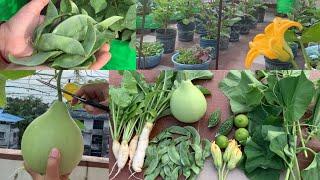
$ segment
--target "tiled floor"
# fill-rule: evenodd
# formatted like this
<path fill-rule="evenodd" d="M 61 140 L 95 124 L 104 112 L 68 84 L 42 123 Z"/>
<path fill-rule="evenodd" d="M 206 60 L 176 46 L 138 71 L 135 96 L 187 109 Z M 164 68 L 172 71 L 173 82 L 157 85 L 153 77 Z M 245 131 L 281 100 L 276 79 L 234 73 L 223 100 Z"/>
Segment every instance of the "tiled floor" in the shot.
<path fill-rule="evenodd" d="M 274 16 L 274 12 L 268 12 L 265 17 L 264 23 L 259 23 L 256 29 L 252 29 L 248 35 L 241 35 L 239 42 L 230 43 L 228 49 L 220 52 L 218 69 L 224 70 L 235 69 L 244 69 L 244 60 L 246 56 L 248 49 L 248 44 L 254 37 L 256 35 L 262 32 L 267 25 L 273 20 Z M 165 54 L 159 66 L 154 69 L 161 69 L 159 70 L 168 69 L 173 69 L 173 64 L 171 61 L 171 57 L 173 53 L 169 54 Z M 193 42 L 180 42 L 177 37 L 176 44 L 176 49 L 183 48 L 187 48 L 192 46 L 195 44 L 199 44 L 199 35 L 195 33 L 195 37 Z M 251 68 L 252 70 L 260 69 L 264 69 L 264 60 L 263 56 L 259 56 L 254 62 Z M 155 33 L 149 33 L 144 36 L 144 41 L 151 42 L 155 41 Z M 171 27 L 176 29 L 176 25 L 172 24 Z M 210 68 L 214 69 L 214 61 Z"/>

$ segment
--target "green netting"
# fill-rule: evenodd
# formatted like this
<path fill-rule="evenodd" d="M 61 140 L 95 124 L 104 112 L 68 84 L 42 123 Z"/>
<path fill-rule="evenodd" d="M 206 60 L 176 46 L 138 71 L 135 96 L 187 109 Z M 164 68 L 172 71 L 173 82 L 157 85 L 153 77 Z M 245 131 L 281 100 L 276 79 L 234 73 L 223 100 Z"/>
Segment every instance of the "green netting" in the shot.
<path fill-rule="evenodd" d="M 135 49 L 134 49 L 129 46 L 129 42 L 125 42 L 117 40 L 114 40 L 113 42 L 112 40 L 110 52 L 112 55 L 112 57 L 108 64 L 101 69 L 108 70 L 136 70 L 136 53 Z"/>
<path fill-rule="evenodd" d="M 145 27 L 143 28 L 148 29 L 157 29 L 161 27 L 162 26 L 154 21 L 154 15 L 152 14 L 148 14 L 150 15 L 146 15 L 145 20 Z M 137 16 L 136 21 L 136 25 L 137 29 L 141 29 L 142 25 L 142 16 Z"/>
<path fill-rule="evenodd" d="M 9 19 L 29 0 L 0 0 L 0 21 L 5 21 Z"/>
<path fill-rule="evenodd" d="M 293 8 L 295 1 L 296 0 L 277 0 L 277 12 L 280 13 L 284 14 L 291 13 L 294 7 Z"/>

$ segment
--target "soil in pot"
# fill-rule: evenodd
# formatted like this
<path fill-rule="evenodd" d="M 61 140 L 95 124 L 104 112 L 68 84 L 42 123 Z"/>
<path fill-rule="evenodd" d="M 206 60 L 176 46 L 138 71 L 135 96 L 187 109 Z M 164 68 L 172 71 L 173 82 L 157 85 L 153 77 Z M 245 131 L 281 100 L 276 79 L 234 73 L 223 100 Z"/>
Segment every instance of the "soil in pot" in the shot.
<path fill-rule="evenodd" d="M 270 60 L 269 58 L 265 57 L 264 56 L 265 62 L 266 71 L 267 70 L 289 70 L 293 68 L 292 64 L 289 62 L 284 62 L 277 60 Z"/>
<path fill-rule="evenodd" d="M 168 30 L 162 29 L 157 29 L 156 32 L 156 41 L 162 43 L 164 46 L 164 53 L 166 54 L 174 52 L 175 48 L 176 33 L 177 33 L 175 29 L 166 29 Z"/>
<path fill-rule="evenodd" d="M 232 26 L 231 25 L 230 37 L 229 41 L 232 42 L 238 42 L 240 37 L 240 24 L 237 23 L 235 24 Z"/>
<path fill-rule="evenodd" d="M 250 30 L 250 22 L 251 22 L 249 18 L 245 17 L 242 17 L 242 20 L 240 22 L 240 34 L 245 35 L 245 34 L 249 34 Z"/>
<path fill-rule="evenodd" d="M 196 23 L 192 22 L 187 25 L 183 24 L 180 20 L 177 25 L 178 29 L 178 40 L 182 42 L 188 42 L 193 41 L 194 36 L 195 24 Z"/>
<path fill-rule="evenodd" d="M 200 47 L 204 48 L 211 47 L 212 47 L 212 51 L 211 55 L 213 59 L 215 59 L 217 55 L 217 40 L 215 39 L 209 39 L 205 38 L 205 36 L 203 35 L 201 36 L 200 37 Z"/>
<path fill-rule="evenodd" d="M 176 62 L 177 57 L 178 59 L 179 53 L 175 53 L 171 58 L 172 61 L 174 65 L 174 68 L 178 70 L 208 70 L 210 65 L 211 59 L 210 59 L 207 61 L 201 64 L 183 64 Z"/>
<path fill-rule="evenodd" d="M 220 39 L 220 48 L 219 46 L 220 50 L 224 50 L 228 49 L 229 43 L 229 37 L 225 36 L 221 36 Z"/>

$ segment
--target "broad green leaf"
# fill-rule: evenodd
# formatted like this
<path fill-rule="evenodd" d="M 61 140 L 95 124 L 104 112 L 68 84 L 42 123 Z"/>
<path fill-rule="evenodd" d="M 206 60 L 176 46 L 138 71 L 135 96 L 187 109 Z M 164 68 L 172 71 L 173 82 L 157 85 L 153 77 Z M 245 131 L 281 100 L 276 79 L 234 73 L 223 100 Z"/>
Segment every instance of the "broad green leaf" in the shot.
<path fill-rule="evenodd" d="M 120 16 L 113 16 L 109 18 L 108 18 L 103 21 L 97 24 L 100 26 L 104 28 L 105 29 L 107 29 L 112 25 L 118 21 L 124 18 Z"/>
<path fill-rule="evenodd" d="M 186 70 L 182 71 L 178 71 L 176 79 L 180 82 L 187 79 L 192 81 L 193 80 L 199 79 L 204 80 L 211 80 L 213 77 L 213 73 L 211 71 L 207 70 Z"/>
<path fill-rule="evenodd" d="M 303 170 L 301 174 L 302 174 L 302 178 L 305 180 L 319 180 L 320 178 L 320 155 L 318 152 L 314 158 L 312 162 L 307 168 Z"/>
<path fill-rule="evenodd" d="M 281 170 L 269 168 L 268 169 L 262 168 L 258 168 L 253 171 L 249 173 L 246 173 L 247 177 L 251 180 L 279 180 L 280 178 L 280 174 Z"/>
<path fill-rule="evenodd" d="M 130 93 L 132 94 L 137 93 L 138 93 L 137 82 L 133 76 L 132 75 L 130 71 L 124 71 L 122 80 L 121 85 L 124 88 Z"/>
<path fill-rule="evenodd" d="M 129 29 L 131 30 L 135 30 L 136 28 L 136 5 L 132 5 L 128 10 L 124 19 L 124 26 Z"/>
<path fill-rule="evenodd" d="M 275 90 L 276 95 L 280 104 L 284 109 L 284 114 L 285 120 L 290 122 L 297 121 L 303 116 L 315 93 L 315 91 L 314 84 L 308 79 L 307 78 L 304 72 L 302 71 L 300 76 L 296 77 L 287 77 L 280 80 Z"/>
<path fill-rule="evenodd" d="M 320 42 L 320 22 L 318 23 L 317 23 L 308 28 L 307 30 L 303 31 L 301 38 L 304 43 L 315 42 Z"/>
<path fill-rule="evenodd" d="M 15 64 L 27 66 L 36 66 L 44 63 L 51 58 L 51 57 L 56 56 L 62 53 L 61 51 L 52 51 L 48 52 L 40 52 L 29 57 L 21 58 L 15 58 L 14 56 L 10 55 L 9 56 L 9 61 Z"/>
<path fill-rule="evenodd" d="M 211 93 L 209 89 L 205 87 L 200 85 L 196 85 L 197 88 L 201 91 L 203 95 L 211 95 Z"/>
<path fill-rule="evenodd" d="M 53 3 L 52 4 L 52 0 L 51 2 L 50 0 L 48 5 L 46 14 L 44 22 L 48 22 L 50 18 L 51 19 L 52 19 L 58 16 L 59 14 L 57 9 Z"/>
<path fill-rule="evenodd" d="M 111 98 L 112 102 L 121 107 L 127 107 L 130 103 L 132 100 L 132 96 L 130 96 L 127 90 L 123 88 L 115 88 L 111 87 L 109 90 L 109 94 Z"/>

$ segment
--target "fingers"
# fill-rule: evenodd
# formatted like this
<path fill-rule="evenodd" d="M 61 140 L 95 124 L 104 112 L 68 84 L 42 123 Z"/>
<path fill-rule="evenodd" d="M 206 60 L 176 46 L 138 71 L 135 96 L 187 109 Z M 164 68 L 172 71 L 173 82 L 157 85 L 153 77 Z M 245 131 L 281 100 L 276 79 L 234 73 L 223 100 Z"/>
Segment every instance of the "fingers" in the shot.
<path fill-rule="evenodd" d="M 33 0 L 25 6 L 23 8 L 24 11 L 27 11 L 33 13 L 35 15 L 40 15 L 41 12 L 44 7 L 48 5 L 49 1 L 50 0 Z"/>
<path fill-rule="evenodd" d="M 38 25 L 42 24 L 44 22 L 45 16 L 41 15 L 39 18 L 39 20 Z"/>
<path fill-rule="evenodd" d="M 96 58 L 96 62 L 89 68 L 93 70 L 98 70 L 102 68 L 111 58 L 111 54 L 109 53 L 110 47 L 108 44 L 106 44 L 95 54 Z"/>
<path fill-rule="evenodd" d="M 57 148 L 53 148 L 50 153 L 47 164 L 46 175 L 46 179 L 59 179 L 60 176 L 59 171 L 60 155 L 60 153 L 58 149 Z"/>

